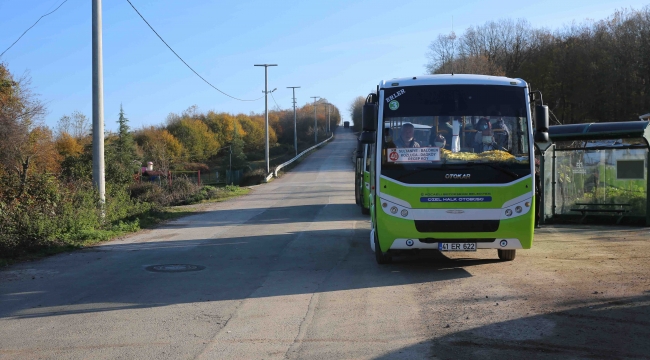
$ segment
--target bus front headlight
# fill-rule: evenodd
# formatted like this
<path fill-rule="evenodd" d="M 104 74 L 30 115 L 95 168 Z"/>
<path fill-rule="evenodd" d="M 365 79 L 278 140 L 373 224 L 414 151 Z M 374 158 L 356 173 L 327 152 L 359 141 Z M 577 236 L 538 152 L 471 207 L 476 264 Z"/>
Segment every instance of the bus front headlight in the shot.
<path fill-rule="evenodd" d="M 390 212 L 393 214 L 396 214 L 398 210 L 397 207 L 393 206 L 390 208 Z"/>
<path fill-rule="evenodd" d="M 404 217 L 408 216 L 408 211 L 405 209 L 404 208 L 401 212 L 401 215 Z"/>
<path fill-rule="evenodd" d="M 511 216 L 512 214 L 512 210 L 510 209 L 506 209 L 505 214 L 507 216 Z"/>

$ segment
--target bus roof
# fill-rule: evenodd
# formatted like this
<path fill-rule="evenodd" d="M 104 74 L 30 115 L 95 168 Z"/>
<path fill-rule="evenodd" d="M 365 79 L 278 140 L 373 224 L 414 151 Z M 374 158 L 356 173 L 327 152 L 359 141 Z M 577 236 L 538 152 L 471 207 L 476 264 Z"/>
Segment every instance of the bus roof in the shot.
<path fill-rule="evenodd" d="M 424 75 L 412 77 L 397 78 L 389 80 L 381 81 L 379 85 L 382 88 L 428 85 L 498 85 L 524 87 L 528 86 L 524 80 L 498 76 L 459 74 L 442 74 L 438 75 Z"/>

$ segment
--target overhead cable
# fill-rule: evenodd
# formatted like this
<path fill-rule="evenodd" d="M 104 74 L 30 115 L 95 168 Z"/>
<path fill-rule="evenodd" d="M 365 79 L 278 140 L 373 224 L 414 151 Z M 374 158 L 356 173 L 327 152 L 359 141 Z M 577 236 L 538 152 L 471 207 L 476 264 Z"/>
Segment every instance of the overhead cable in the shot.
<path fill-rule="evenodd" d="M 178 55 L 156 31 L 148 22 L 143 16 L 135 7 L 130 0 L 126 0 L 136 12 L 149 27 L 157 36 L 185 65 L 201 79 L 207 84 L 216 90 L 224 95 L 236 100 L 241 101 L 255 101 L 260 100 L 263 96 L 259 98 L 253 99 L 241 99 L 228 94 L 214 86 L 208 81 L 196 72 L 189 64 Z"/>
<path fill-rule="evenodd" d="M 52 11 L 46 14 L 41 16 L 35 23 L 22 33 L 18 39 L 13 42 L 9 47 L 0 54 L 0 58 L 3 55 L 20 40 L 23 36 L 39 22 L 42 18 L 51 14 L 58 10 L 64 3 L 68 1 L 69 0 L 64 0 L 59 6 Z"/>
<path fill-rule="evenodd" d="M 272 97 L 274 102 L 280 111 L 282 109 L 277 102 L 274 97 L 272 93 L 274 92 L 271 91 L 270 93 Z"/>

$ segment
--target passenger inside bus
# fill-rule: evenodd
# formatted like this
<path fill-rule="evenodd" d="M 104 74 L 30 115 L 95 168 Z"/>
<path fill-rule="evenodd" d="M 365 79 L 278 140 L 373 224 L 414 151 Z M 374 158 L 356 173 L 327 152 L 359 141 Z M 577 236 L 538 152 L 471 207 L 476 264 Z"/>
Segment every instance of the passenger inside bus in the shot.
<path fill-rule="evenodd" d="M 510 131 L 503 118 L 503 117 L 499 116 L 493 126 L 493 128 L 495 131 L 493 135 L 498 148 L 498 150 L 502 150 L 510 152 L 512 145 L 512 140 L 510 135 Z"/>
<path fill-rule="evenodd" d="M 444 136 L 441 134 L 436 134 L 433 130 L 431 133 L 429 144 L 433 147 L 444 148 L 446 144 L 446 140 Z"/>

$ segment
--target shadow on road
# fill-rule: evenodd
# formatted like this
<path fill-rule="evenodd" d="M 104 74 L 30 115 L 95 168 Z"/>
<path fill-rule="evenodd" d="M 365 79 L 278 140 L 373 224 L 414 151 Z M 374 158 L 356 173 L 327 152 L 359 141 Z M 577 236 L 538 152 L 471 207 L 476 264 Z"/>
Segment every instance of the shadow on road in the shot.
<path fill-rule="evenodd" d="M 330 221 L 346 221 L 357 218 L 360 219 L 368 219 L 368 216 L 362 216 L 358 206 L 354 204 L 329 204 L 325 205 L 309 205 L 287 206 L 279 206 L 266 209 L 241 209 L 213 210 L 197 213 L 201 218 L 195 216 L 168 223 L 157 228 L 161 229 L 184 228 L 184 229 L 193 228 L 210 227 L 228 225 L 238 223 L 235 219 L 230 218 L 228 215 L 236 211 L 238 215 L 243 215 L 247 213 L 256 215 L 252 216 L 245 224 L 256 224 L 260 225 L 302 223 L 307 222 Z M 327 206 L 328 216 L 316 217 Z"/>
<path fill-rule="evenodd" d="M 431 358 L 440 359 L 469 359 L 473 358 L 488 359 L 623 359 L 650 359 L 650 294 L 637 297 L 625 298 L 625 297 L 576 302 L 570 310 L 516 319 L 452 333 L 444 336 L 432 338 L 428 344 Z M 377 359 L 399 359 L 413 348 L 423 346 L 419 344 L 411 347 L 403 348 L 380 357 Z M 443 330 L 442 324 L 430 324 Z"/>
<path fill-rule="evenodd" d="M 89 249 L 69 255 L 44 260 L 51 263 L 48 272 L 23 273 L 19 270 L 13 271 L 14 278 L 8 277 L 12 272 L 4 272 L 0 290 L 0 318 L 31 318 L 132 309 L 141 309 L 187 303 L 239 300 L 320 292 L 329 292 L 434 282 L 471 277 L 465 268 L 489 264 L 498 260 L 450 260 L 438 252 L 424 253 L 410 257 L 398 257 L 395 264 L 383 267 L 376 264 L 367 240 L 367 229 L 341 230 L 302 231 L 297 233 L 202 240 L 162 241 L 107 246 Z M 191 264 L 205 266 L 203 271 L 169 273 L 146 272 L 145 267 L 157 264 Z"/>

